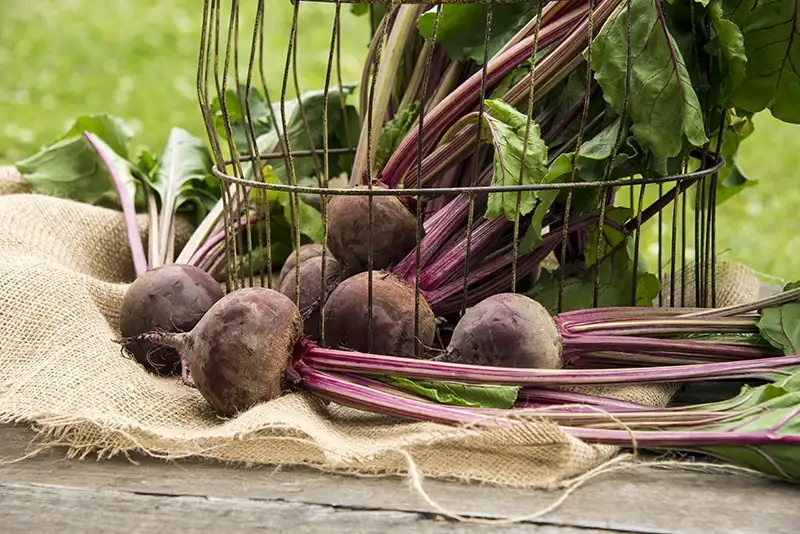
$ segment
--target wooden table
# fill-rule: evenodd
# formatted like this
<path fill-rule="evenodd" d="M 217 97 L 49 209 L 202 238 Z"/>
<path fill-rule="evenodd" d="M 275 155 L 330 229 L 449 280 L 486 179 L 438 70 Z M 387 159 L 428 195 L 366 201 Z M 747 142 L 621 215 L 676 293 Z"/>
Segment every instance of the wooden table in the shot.
<path fill-rule="evenodd" d="M 32 458 L 0 466 L 0 532 L 72 533 L 275 532 L 484 532 L 527 531 L 548 534 L 592 534 L 613 532 L 730 534 L 737 533 L 796 533 L 798 529 L 800 488 L 762 478 L 645 468 L 602 475 L 577 490 L 556 510 L 536 520 L 520 524 L 482 524 L 457 522 L 445 519 L 399 478 L 360 478 L 329 475 L 309 470 L 240 469 L 196 461 L 166 462 L 148 458 L 136 458 L 138 466 L 121 457 L 108 460 L 67 460 L 62 451 L 53 450 Z M 562 492 L 524 491 L 425 480 L 425 488 L 436 502 L 461 515 L 483 518 L 510 518 L 532 513 L 555 501 Z M 0 458 L 21 458 L 33 434 L 24 427 L 0 426 Z"/>

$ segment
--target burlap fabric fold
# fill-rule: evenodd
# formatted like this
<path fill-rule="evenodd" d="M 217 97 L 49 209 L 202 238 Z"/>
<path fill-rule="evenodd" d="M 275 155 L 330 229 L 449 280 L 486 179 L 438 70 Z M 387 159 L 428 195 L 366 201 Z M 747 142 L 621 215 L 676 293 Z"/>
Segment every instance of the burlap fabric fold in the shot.
<path fill-rule="evenodd" d="M 0 229 L 0 421 L 29 423 L 37 432 L 38 446 L 66 445 L 71 456 L 98 453 L 109 455 L 135 451 L 168 458 L 199 457 L 246 465 L 302 465 L 330 471 L 362 475 L 407 473 L 410 457 L 422 474 L 431 477 L 475 481 L 513 487 L 548 487 L 597 467 L 619 452 L 615 447 L 589 445 L 565 434 L 555 424 L 535 420 L 512 430 L 481 430 L 398 420 L 323 403 L 306 394 L 294 393 L 255 407 L 232 420 L 219 420 L 209 409 L 199 394 L 171 378 L 156 378 L 125 357 L 117 344 L 120 303 L 133 272 L 121 213 L 62 199 L 29 194 L 23 180 L 4 169 L 0 176 Z M 655 386 L 605 388 L 604 393 L 657 406 L 666 405 L 673 388 Z"/>

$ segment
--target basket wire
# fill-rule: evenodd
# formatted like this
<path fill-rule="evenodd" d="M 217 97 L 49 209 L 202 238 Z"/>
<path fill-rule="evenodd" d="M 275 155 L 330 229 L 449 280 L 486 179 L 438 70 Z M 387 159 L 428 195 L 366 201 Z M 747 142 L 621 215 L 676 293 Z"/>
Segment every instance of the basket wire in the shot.
<path fill-rule="evenodd" d="M 443 7 L 449 4 L 484 4 L 486 8 L 481 67 L 472 75 L 480 78 L 478 102 L 484 102 L 492 86 L 489 68 L 494 6 L 524 0 L 443 0 L 435 3 L 418 0 L 293 0 L 291 25 L 277 104 L 270 92 L 264 65 L 281 58 L 264 50 L 265 1 L 205 0 L 197 82 L 198 97 L 215 163 L 214 172 L 221 180 L 225 244 L 213 267 L 217 273 L 224 272 L 228 290 L 257 285 L 273 288 L 275 267 L 269 196 L 288 194 L 289 216 L 295 259 L 295 302 L 300 300 L 299 253 L 301 204 L 317 196 L 322 222 L 322 244 L 328 237 L 328 203 L 336 195 L 364 195 L 369 201 L 369 226 L 365 236 L 368 248 L 368 329 L 372 325 L 374 197 L 387 195 L 414 199 L 412 210 L 416 223 L 415 248 L 415 332 L 417 357 L 429 348 L 420 344 L 421 252 L 426 204 L 454 197 L 468 198 L 464 251 L 465 257 L 457 313 L 462 313 L 470 305 L 471 255 L 480 216 L 475 198 L 488 193 L 516 193 L 516 213 L 513 222 L 509 284 L 501 291 L 519 291 L 518 273 L 531 271 L 532 258 L 519 258 L 521 224 L 520 203 L 524 191 L 566 191 L 561 221 L 552 223 L 560 238 L 551 251 L 559 265 L 566 265 L 575 246 L 574 234 L 587 220 L 571 214 L 575 190 L 598 187 L 601 199 L 610 199 L 626 188 L 634 215 L 620 229 L 633 239 L 631 301 L 635 305 L 643 225 L 654 219 L 657 229 L 657 279 L 669 282 L 669 295 L 658 294 L 656 305 L 681 305 L 692 295 L 699 306 L 715 306 L 715 196 L 717 172 L 722 166 L 721 143 L 681 153 L 680 173 L 666 176 L 651 175 L 650 160 L 641 176 L 611 178 L 621 148 L 623 127 L 618 128 L 611 154 L 600 181 L 576 181 L 577 165 L 573 164 L 568 183 L 521 184 L 537 100 L 552 88 L 552 77 L 541 82 L 537 74 L 548 71 L 550 56 L 538 52 L 554 41 L 554 17 L 577 16 L 587 33 L 574 46 L 584 50 L 585 94 L 573 111 L 581 122 L 572 139 L 573 162 L 577 162 L 588 131 L 599 123 L 589 112 L 593 93 L 592 40 L 615 6 L 628 10 L 625 92 L 619 123 L 626 121 L 631 85 L 631 0 L 565 0 L 541 3 L 539 13 L 503 50 L 525 43 L 530 47 L 528 73 L 505 94 L 527 116 L 518 184 L 497 186 L 484 183 L 480 157 L 471 157 L 468 182 L 455 187 L 420 185 L 395 189 L 373 188 L 376 138 L 387 118 L 385 102 L 376 103 L 376 86 L 386 56 L 396 52 L 388 46 L 387 29 L 393 21 L 426 8 L 436 12 L 430 42 L 436 43 Z M 299 82 L 297 48 L 303 4 L 327 4 L 333 12 L 323 94 L 322 147 L 316 146 Z M 357 4 L 368 6 L 371 38 L 359 91 L 358 125 L 348 124 L 341 56 L 343 6 Z M 441 96 L 430 91 L 432 76 L 440 80 L 456 69 L 443 69 L 435 47 L 423 44 L 412 75 L 421 78 L 418 113 L 414 180 L 425 176 L 425 153 L 437 139 L 437 132 L 426 138 L 426 114 L 442 102 Z M 611 223 L 606 210 L 610 202 L 600 202 L 596 234 L 592 306 L 599 306 L 601 287 L 600 265 L 627 243 L 626 238 L 602 256 L 604 229 Z M 250 98 L 255 90 L 265 98 L 269 120 L 278 133 L 277 147 L 260 147 Z M 345 147 L 331 147 L 328 129 L 332 84 L 347 133 Z M 293 149 L 287 116 L 290 78 L 308 149 Z M 352 156 L 355 163 L 346 188 L 331 186 L 331 157 Z M 233 125 L 235 116 L 227 97 L 233 90 L 246 132 L 246 151 L 236 145 Z M 316 184 L 299 185 L 296 169 L 299 161 L 311 158 Z M 267 180 L 265 171 L 277 161 L 285 165 L 287 184 Z M 686 275 L 688 250 L 694 249 L 694 295 L 687 294 Z M 477 118 L 472 146 L 480 147 L 485 106 L 475 105 Z M 558 269 L 558 311 L 562 309 L 567 269 Z M 325 295 L 320 295 L 321 342 L 324 346 Z M 326 247 L 322 247 L 322 281 L 326 279 Z M 254 253 L 265 254 L 262 268 L 255 267 Z M 656 198 L 645 205 L 648 189 L 657 189 Z M 690 215 L 689 194 L 694 193 L 694 221 Z M 700 161 L 699 169 L 690 170 L 690 156 Z M 362 138 L 352 138 L 350 126 L 358 127 Z M 251 30 L 249 35 L 239 31 L 244 21 Z M 357 184 L 366 184 L 366 190 L 351 188 Z M 567 120 L 564 116 L 548 118 L 552 121 Z M 725 128 L 724 113 L 719 131 Z M 537 269 L 544 258 L 536 258 Z"/>

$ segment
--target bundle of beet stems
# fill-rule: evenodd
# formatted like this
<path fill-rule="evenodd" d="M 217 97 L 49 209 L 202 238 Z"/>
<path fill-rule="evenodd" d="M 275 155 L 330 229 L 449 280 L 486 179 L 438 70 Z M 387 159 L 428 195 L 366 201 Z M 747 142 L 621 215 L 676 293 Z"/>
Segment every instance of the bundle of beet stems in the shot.
<path fill-rule="evenodd" d="M 369 89 L 362 91 L 362 106 L 370 109 L 362 128 L 350 182 L 360 195 L 333 195 L 329 202 L 326 245 L 296 246 L 293 262 L 295 277 L 282 272 L 280 290 L 295 300 L 306 320 L 306 333 L 327 345 L 400 356 L 419 355 L 419 348 L 434 345 L 437 317 L 453 318 L 456 313 L 500 292 L 527 288 L 543 260 L 558 250 L 567 235 L 568 260 L 584 252 L 571 244 L 584 241 L 588 229 L 602 225 L 626 235 L 643 225 L 690 183 L 691 179 L 663 195 L 641 215 L 620 223 L 603 215 L 613 199 L 613 181 L 606 182 L 609 193 L 579 212 L 565 204 L 566 193 L 555 190 L 515 191 L 512 186 L 564 182 L 571 177 L 555 160 L 570 161 L 567 149 L 581 141 L 581 134 L 624 139 L 622 121 L 598 103 L 603 100 L 596 84 L 588 78 L 584 94 L 566 107 L 554 92 L 571 76 L 580 83 L 584 50 L 618 4 L 613 0 L 602 0 L 591 10 L 585 2 L 551 2 L 490 58 L 485 50 L 482 67 L 457 84 L 460 62 L 447 62 L 434 36 L 424 41 L 397 110 L 391 94 L 397 91 L 399 62 L 419 45 L 415 31 L 423 6 L 402 4 L 384 18 L 373 41 L 373 48 L 385 40 L 384 52 Z M 507 191 L 468 193 L 423 202 L 401 192 L 416 187 L 486 186 L 507 187 Z M 369 139 L 383 140 L 398 137 L 381 163 Z M 616 171 L 621 177 L 645 170 L 644 158 Z M 705 150 L 692 152 L 699 159 L 715 159 Z M 530 118 L 535 102 L 545 102 L 534 118 Z M 362 85 L 372 64 L 368 58 Z"/>
<path fill-rule="evenodd" d="M 282 268 L 279 291 L 293 298 L 302 311 L 307 336 L 330 345 L 392 355 L 411 356 L 434 343 L 437 317 L 448 317 L 499 292 L 524 288 L 544 258 L 558 249 L 567 233 L 568 259 L 579 256 L 587 229 L 601 225 L 626 234 L 645 223 L 689 184 L 688 180 L 659 199 L 641 215 L 621 224 L 602 215 L 614 196 L 609 193 L 593 207 L 578 212 L 564 205 L 564 194 L 554 190 L 459 195 L 454 198 L 437 198 L 425 203 L 426 218 L 420 229 L 420 202 L 397 194 L 371 197 L 338 194 L 329 201 L 325 245 L 300 245 L 299 225 L 295 225 L 295 252 Z M 566 181 L 569 177 L 562 163 L 571 159 L 565 150 L 581 140 L 580 130 L 624 141 L 622 120 L 604 107 L 589 114 L 591 100 L 601 101 L 600 91 L 587 72 L 585 94 L 565 104 L 557 95 L 546 101 L 550 92 L 562 88 L 570 76 L 580 82 L 583 51 L 617 6 L 616 0 L 603 0 L 592 8 L 583 1 L 549 3 L 491 57 L 485 49 L 482 68 L 461 80 L 461 62 L 448 60 L 433 34 L 429 40 L 416 35 L 416 25 L 423 8 L 417 5 L 393 6 L 373 40 L 373 51 L 385 37 L 385 48 L 363 107 L 368 107 L 356 153 L 352 178 L 366 177 L 366 184 L 355 187 L 373 191 L 420 185 L 507 185 Z M 226 258 L 237 256 L 221 226 L 221 201 L 196 232 L 176 263 L 189 263 L 215 275 Z M 142 290 L 191 311 L 187 314 L 198 319 L 209 299 L 192 294 L 163 295 L 178 279 L 191 288 L 209 285 L 209 279 L 188 281 L 177 267 L 140 275 Z M 262 222 L 268 211 L 252 207 L 247 199 L 259 192 L 231 185 L 228 211 L 241 210 L 234 232 L 251 234 L 251 225 Z M 142 333 L 153 327 L 170 328 L 164 321 L 145 321 L 149 307 L 134 309 L 142 301 L 128 299 L 122 317 L 132 318 L 126 334 Z M 373 180 L 376 155 L 369 138 L 387 139 L 395 128 L 397 147 L 391 146 L 378 178 Z M 397 88 L 398 63 L 411 56 L 420 45 L 419 56 L 397 103 L 390 97 Z M 243 168 L 245 178 L 257 176 L 262 169 L 259 163 Z M 416 125 L 407 123 L 416 102 L 420 103 Z M 533 121 L 529 118 L 535 102 L 545 102 Z M 291 154 L 290 138 L 282 135 L 281 148 Z M 619 176 L 645 169 L 628 164 Z M 706 160 L 709 152 L 699 148 L 694 155 Z M 247 145 L 259 144 L 251 129 Z M 294 195 L 294 213 L 299 213 L 299 195 Z M 433 69 L 433 60 L 447 66 L 442 70 Z M 278 123 L 274 108 L 269 106 L 273 123 Z M 296 183 L 292 164 L 288 181 Z M 273 286 L 270 265 L 266 285 Z M 528 115 L 517 110 L 527 102 Z M 364 80 L 372 63 L 368 58 Z"/>
<path fill-rule="evenodd" d="M 220 414 L 231 416 L 292 389 L 301 389 L 328 400 L 359 409 L 407 419 L 483 426 L 524 424 L 525 419 L 538 418 L 557 422 L 565 432 L 590 442 L 655 449 L 698 451 L 766 473 L 791 479 L 800 476 L 796 455 L 800 438 L 800 355 L 792 353 L 798 337 L 796 323 L 785 329 L 783 319 L 800 313 L 800 290 L 793 284 L 780 294 L 745 305 L 713 309 L 597 309 L 566 313 L 553 319 L 532 300 L 519 294 L 499 294 L 482 302 L 491 305 L 501 301 L 516 308 L 517 322 L 482 321 L 479 307 L 472 308 L 463 316 L 446 354 L 463 363 L 422 360 L 319 347 L 303 335 L 300 312 L 287 296 L 267 288 L 244 288 L 233 291 L 214 304 L 193 330 L 185 333 L 150 332 L 133 340 L 178 350 L 195 387 Z M 670 383 L 731 379 L 766 382 L 757 387 L 746 386 L 740 395 L 727 401 L 688 407 L 658 409 L 624 401 L 559 389 L 564 386 Z M 673 365 L 595 369 L 582 367 L 582 358 L 599 358 L 625 365 L 648 360 L 654 353 Z M 519 361 L 522 357 L 558 359 L 557 370 Z M 700 332 L 714 333 L 714 340 L 684 338 L 689 325 L 693 336 Z M 761 347 L 744 356 L 738 349 L 748 345 Z M 614 329 L 614 350 L 609 350 L 608 329 Z M 684 356 L 712 363 L 685 363 Z M 507 366 L 480 364 L 490 358 Z M 517 343 L 496 343 L 513 338 Z"/>

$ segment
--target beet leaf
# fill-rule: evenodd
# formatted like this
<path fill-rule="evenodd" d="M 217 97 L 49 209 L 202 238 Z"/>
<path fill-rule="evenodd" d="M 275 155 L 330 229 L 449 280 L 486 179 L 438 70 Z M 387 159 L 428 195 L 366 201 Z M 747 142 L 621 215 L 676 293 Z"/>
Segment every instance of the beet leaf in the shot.
<path fill-rule="evenodd" d="M 97 151 L 82 133 L 87 132 L 116 155 L 124 159 L 128 157 L 129 145 L 134 133 L 124 121 L 109 115 L 86 115 L 77 118 L 67 132 L 37 153 L 15 163 L 19 172 L 37 193 L 75 200 L 89 204 L 118 209 L 121 205 L 117 188 L 122 186 L 128 195 L 134 195 L 138 192 L 131 166 L 119 167 L 116 177 L 120 182 L 114 182 Z"/>
<path fill-rule="evenodd" d="M 324 90 L 302 92 L 300 98 L 285 102 L 288 138 L 292 152 L 315 149 L 320 152 L 323 146 Z M 329 149 L 345 148 L 356 145 L 358 138 L 359 118 L 354 106 L 347 104 L 347 97 L 355 88 L 353 84 L 341 87 L 331 87 L 328 93 L 328 127 Z M 271 110 L 258 92 L 251 92 L 250 97 L 253 128 L 268 130 L 256 138 L 256 145 L 261 156 L 271 152 L 283 152 L 278 133 L 283 130 L 279 104 L 273 101 Z M 286 228 L 290 220 L 289 193 L 270 191 L 268 195 L 270 205 L 272 250 L 277 253 L 273 260 L 278 267 L 285 257 L 283 252 L 287 244 L 291 249 L 294 239 L 286 233 L 287 243 L 281 241 L 283 234 L 277 230 Z M 177 263 L 193 263 L 199 261 L 198 252 L 208 237 L 222 231 L 223 204 L 220 199 L 196 230 L 178 257 Z M 318 196 L 301 195 L 300 208 L 300 233 L 319 242 L 322 236 L 320 212 L 313 203 L 320 201 Z M 322 180 L 323 164 L 321 153 L 314 157 L 294 157 L 295 176 L 298 185 L 315 186 Z M 260 179 L 254 176 L 255 166 L 249 163 L 241 165 L 244 177 L 252 180 L 286 184 L 290 183 L 284 158 L 271 159 L 264 167 L 264 175 Z M 226 99 L 226 110 L 234 122 L 234 145 L 238 146 L 236 139 L 243 139 L 248 154 L 245 125 L 240 122 L 244 119 L 235 90 L 230 90 Z M 352 166 L 352 154 L 330 156 L 329 179 L 347 170 Z M 266 267 L 266 249 L 253 250 L 253 256 L 259 258 L 258 263 Z M 263 203 L 260 193 L 251 192 L 253 205 Z M 212 102 L 211 109 L 221 109 L 219 98 Z M 231 186 L 230 195 L 236 196 L 240 186 Z M 246 94 L 242 87 L 242 97 Z M 222 242 L 217 249 L 224 247 Z"/>
<path fill-rule="evenodd" d="M 634 240 L 629 236 L 625 236 L 609 223 L 614 221 L 620 224 L 626 222 L 633 213 L 629 208 L 615 207 L 606 211 L 600 250 L 601 262 L 596 266 L 598 225 L 594 224 L 587 230 L 585 258 L 581 265 L 567 264 L 563 291 L 562 312 L 589 308 L 593 308 L 594 288 L 596 277 L 595 268 L 600 270 L 598 305 L 602 307 L 631 306 L 651 306 L 660 289 L 660 283 L 656 275 L 647 271 L 643 259 L 639 257 L 637 273 L 635 273 L 636 289 L 635 300 L 633 296 L 634 272 Z M 542 269 L 540 280 L 527 295 L 539 302 L 553 314 L 558 312 L 558 299 L 560 275 L 558 270 L 550 272 L 546 269 Z M 617 248 L 624 241 L 625 245 Z"/>
<path fill-rule="evenodd" d="M 391 155 L 397 148 L 411 127 L 418 118 L 419 109 L 419 102 L 414 102 L 399 110 L 392 119 L 384 124 L 376 144 L 376 169 L 379 173 Z"/>
<path fill-rule="evenodd" d="M 321 242 L 323 237 L 323 225 L 321 213 L 315 208 L 302 200 L 296 204 L 299 205 L 299 213 L 295 213 L 295 219 L 292 218 L 292 209 L 291 205 L 293 200 L 289 192 L 268 191 L 267 195 L 271 205 L 275 203 L 279 204 L 283 210 L 283 215 L 286 221 L 297 221 L 300 233 L 315 242 Z M 277 178 L 270 168 L 264 169 L 264 181 L 267 183 L 277 183 Z"/>
<path fill-rule="evenodd" d="M 627 114 L 633 121 L 632 131 L 641 145 L 658 157 L 671 157 L 679 154 L 684 146 L 684 136 L 692 146 L 698 147 L 707 142 L 702 111 L 681 51 L 669 31 L 659 0 L 630 0 L 633 22 L 631 29 L 631 82 L 627 110 Z M 605 99 L 617 113 L 621 113 L 626 91 L 627 39 L 627 6 L 623 2 L 616 9 L 593 42 L 592 55 L 592 67 Z"/>
<path fill-rule="evenodd" d="M 574 177 L 577 181 L 602 181 L 606 175 L 606 169 L 619 133 L 621 119 L 619 117 L 593 137 L 582 143 Z M 614 168 L 608 179 L 615 179 L 631 175 L 644 170 L 641 160 L 641 152 L 635 145 L 629 137 L 629 128 L 625 126 L 621 135 L 619 148 L 615 159 Z M 559 154 L 549 168 L 548 182 L 569 182 L 572 177 L 572 167 L 575 154 L 571 152 Z M 588 212 L 595 209 L 599 200 L 600 188 L 580 188 L 573 190 L 572 206 L 579 212 Z M 561 191 L 559 197 L 566 198 L 566 192 Z"/>
<path fill-rule="evenodd" d="M 758 325 L 761 336 L 773 346 L 781 350 L 787 355 L 800 353 L 800 301 L 795 300 L 781 305 L 760 310 L 760 318 Z M 800 287 L 800 282 L 795 282 L 785 286 L 784 291 L 786 291 Z"/>
<path fill-rule="evenodd" d="M 484 44 L 488 4 L 449 4 L 441 6 L 441 12 L 436 42 L 441 45 L 452 59 L 457 60 L 471 59 L 481 65 L 484 57 Z M 492 18 L 488 54 L 491 59 L 498 52 L 537 14 L 539 3 L 531 1 L 492 5 Z M 436 17 L 436 8 L 434 7 L 417 18 L 417 27 L 420 33 L 427 41 L 431 38 Z"/>
<path fill-rule="evenodd" d="M 273 130 L 273 125 L 265 98 L 257 88 L 251 86 L 249 98 L 250 115 L 252 119 L 249 126 L 246 121 L 246 109 L 239 105 L 239 93 L 243 97 L 247 93 L 246 86 L 240 84 L 238 94 L 235 88 L 228 88 L 225 94 L 225 107 L 230 124 L 236 149 L 241 153 L 248 153 L 248 127 L 252 126 L 256 138 Z M 226 139 L 227 135 L 224 122 L 224 116 L 219 98 L 215 98 L 211 105 L 211 111 L 214 117 L 214 124 L 220 138 Z"/>
<path fill-rule="evenodd" d="M 148 176 L 148 187 L 155 192 L 160 200 L 158 231 L 150 231 L 150 240 L 157 243 L 157 247 L 150 247 L 151 251 L 157 251 L 157 257 L 148 257 L 151 268 L 172 263 L 174 258 L 175 217 L 182 203 L 191 202 L 198 203 L 205 211 L 209 193 L 204 188 L 206 179 L 211 175 L 212 160 L 204 142 L 178 127 L 173 127 L 169 135 L 156 171 Z M 212 207 L 216 199 L 212 195 L 211 200 Z"/>
<path fill-rule="evenodd" d="M 286 119 L 289 144 L 293 153 L 315 149 L 320 153 L 314 157 L 294 157 L 295 176 L 299 185 L 317 185 L 317 177 L 322 178 L 322 169 L 324 90 L 310 90 L 302 93 L 299 99 L 295 98 L 285 103 Z M 344 84 L 341 92 L 337 85 L 328 90 L 328 133 L 330 149 L 347 148 L 349 138 L 350 146 L 354 147 L 358 141 L 359 118 L 355 107 L 347 102 L 347 98 L 355 89 L 355 84 Z M 261 156 L 271 152 L 283 152 L 277 132 L 283 131 L 279 103 L 274 101 L 270 109 L 264 96 L 255 88 L 251 87 L 249 98 L 251 125 L 256 135 L 256 145 Z M 232 129 L 234 145 L 238 152 L 243 155 L 250 153 L 247 137 L 249 136 L 245 110 L 239 105 L 240 97 L 232 87 L 226 92 L 225 107 Z M 352 164 L 352 155 L 332 155 L 329 162 L 331 177 L 347 171 Z M 210 105 L 215 117 L 215 125 L 221 139 L 226 140 L 227 136 L 223 122 L 220 98 L 215 98 Z M 280 183 L 289 184 L 290 180 L 283 158 L 269 160 Z M 245 178 L 259 180 L 252 176 L 252 165 L 242 164 Z M 245 86 L 240 86 L 241 98 L 246 96 Z"/>
<path fill-rule="evenodd" d="M 295 175 L 298 185 L 317 186 L 317 178 L 322 179 L 323 162 L 322 157 L 324 126 L 324 91 L 320 90 L 304 91 L 299 98 L 286 102 L 287 135 L 292 152 L 316 149 L 320 153 L 315 157 L 295 157 L 294 162 Z M 350 146 L 355 147 L 358 141 L 359 118 L 355 107 L 347 102 L 347 97 L 356 89 L 354 84 L 342 86 L 342 91 L 337 87 L 331 87 L 328 92 L 328 123 L 329 149 L 347 148 L 349 136 Z M 342 172 L 348 172 L 352 164 L 353 156 L 348 154 L 339 156 L 332 155 L 329 162 L 330 176 L 335 176 Z M 270 161 L 274 173 L 281 183 L 290 184 L 290 179 L 283 158 Z M 277 132 L 282 130 L 279 108 L 275 114 L 278 123 L 277 128 L 264 135 L 265 144 L 275 146 L 277 151 L 281 151 Z M 272 105 L 278 107 L 277 102 Z"/>
<path fill-rule="evenodd" d="M 414 380 L 398 376 L 375 377 L 374 378 L 396 388 L 414 393 L 442 404 L 478 408 L 489 408 L 508 409 L 513 407 L 521 387 L 517 386 L 485 385 L 464 384 L 459 382 Z"/>
<path fill-rule="evenodd" d="M 721 79 L 717 81 L 719 101 L 730 105 L 729 99 L 744 80 L 748 60 L 745 50 L 744 38 L 739 27 L 725 16 L 722 0 L 712 0 L 708 5 L 708 15 L 714 34 L 706 48 L 716 55 L 721 63 L 721 73 L 711 72 L 710 75 L 721 75 Z"/>
<path fill-rule="evenodd" d="M 797 37 L 800 14 L 800 3 L 796 0 L 784 0 L 772 2 L 755 2 L 749 0 L 738 3 L 725 11 L 735 8 L 733 16 L 742 30 L 747 58 L 746 76 L 734 93 L 733 100 L 736 106 L 753 113 L 767 109 L 777 118 L 783 121 L 795 123 L 800 122 L 800 108 L 796 105 L 800 98 L 800 74 L 796 68 L 800 63 L 800 41 Z"/>
<path fill-rule="evenodd" d="M 494 150 L 494 171 L 492 181 L 492 186 L 528 184 L 540 184 L 547 175 L 547 147 L 541 138 L 539 125 L 530 124 L 527 148 L 524 139 L 528 123 L 527 117 L 501 100 L 488 100 L 484 103 L 487 109 L 484 115 L 484 126 L 481 133 L 484 140 L 493 144 Z M 514 220 L 517 214 L 517 201 L 519 195 L 519 216 L 523 216 L 533 211 L 539 199 L 539 191 L 524 191 L 520 195 L 516 192 L 489 193 L 485 217 L 494 218 L 504 214 L 509 220 Z"/>

